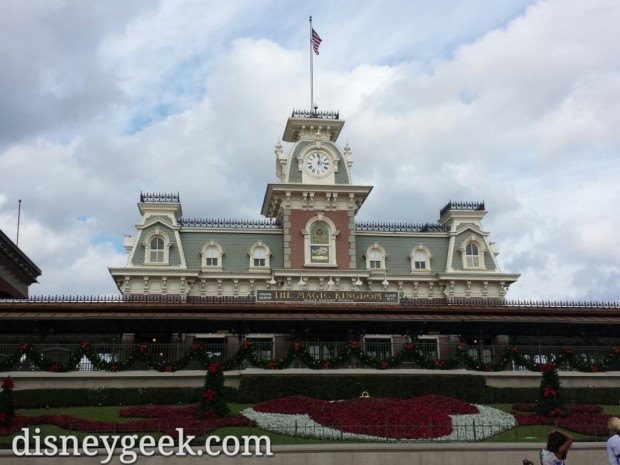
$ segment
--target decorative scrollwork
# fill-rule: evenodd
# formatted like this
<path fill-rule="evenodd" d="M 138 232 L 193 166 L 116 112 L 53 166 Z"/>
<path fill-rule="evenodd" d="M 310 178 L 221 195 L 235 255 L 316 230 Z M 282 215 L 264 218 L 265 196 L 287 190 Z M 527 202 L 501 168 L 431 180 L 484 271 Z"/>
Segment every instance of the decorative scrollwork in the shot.
<path fill-rule="evenodd" d="M 140 202 L 161 203 L 180 203 L 180 198 L 178 193 L 174 194 L 175 193 L 146 193 L 140 192 Z"/>
<path fill-rule="evenodd" d="M 446 213 L 451 210 L 472 211 L 485 211 L 485 205 L 484 201 L 482 202 L 470 201 L 472 202 L 462 201 L 449 201 L 440 211 L 440 217 Z"/>
<path fill-rule="evenodd" d="M 312 111 L 304 110 L 293 110 L 292 117 L 303 118 L 311 118 L 324 119 L 339 120 L 339 112 L 327 111 L 318 111 L 314 110 Z"/>
<path fill-rule="evenodd" d="M 218 219 L 190 218 L 181 218 L 177 221 L 181 226 L 188 227 L 197 227 L 219 229 L 281 229 L 281 225 L 276 219 L 254 220 Z"/>
<path fill-rule="evenodd" d="M 403 305 L 414 306 L 444 305 L 466 307 L 510 307 L 564 309 L 586 309 L 590 308 L 603 309 L 620 309 L 620 302 L 606 301 L 568 301 L 546 300 L 508 300 L 497 298 L 411 298 L 401 297 L 399 302 Z"/>
<path fill-rule="evenodd" d="M 446 232 L 450 230 L 446 226 L 436 223 L 394 223 L 372 222 L 360 222 L 356 224 L 356 230 L 359 231 L 386 232 L 420 232 L 425 233 Z"/>

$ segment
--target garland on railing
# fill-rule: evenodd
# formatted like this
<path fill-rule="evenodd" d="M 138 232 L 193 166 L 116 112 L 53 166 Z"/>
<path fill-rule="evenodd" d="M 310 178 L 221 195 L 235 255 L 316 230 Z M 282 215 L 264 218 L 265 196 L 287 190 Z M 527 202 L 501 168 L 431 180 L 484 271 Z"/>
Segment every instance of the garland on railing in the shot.
<path fill-rule="evenodd" d="M 356 358 L 361 366 L 383 370 L 397 368 L 405 362 L 412 363 L 419 368 L 449 370 L 458 368 L 464 365 L 468 370 L 493 372 L 505 370 L 512 363 L 531 371 L 540 371 L 542 364 L 523 354 L 514 346 L 506 347 L 497 361 L 492 363 L 483 363 L 470 355 L 467 344 L 459 344 L 455 357 L 451 359 L 435 359 L 428 357 L 415 342 L 406 343 L 395 355 L 384 358 L 377 358 L 364 351 L 356 341 L 349 341 L 345 347 L 330 358 L 315 358 L 300 341 L 292 343 L 283 357 L 266 360 L 258 357 L 251 342 L 245 341 L 231 359 L 223 363 L 224 371 L 240 367 L 244 361 L 254 367 L 272 370 L 289 368 L 296 359 L 312 369 L 336 369 L 347 365 L 351 357 Z M 203 344 L 193 343 L 182 356 L 174 361 L 169 361 L 150 344 L 137 344 L 133 350 L 125 353 L 125 360 L 104 360 L 86 340 L 62 362 L 47 359 L 35 346 L 25 343 L 0 361 L 0 371 L 7 371 L 26 360 L 42 371 L 65 372 L 77 370 L 81 359 L 86 358 L 97 370 L 114 372 L 128 370 L 137 362 L 143 362 L 148 368 L 161 372 L 174 372 L 184 368 L 192 362 L 199 362 L 206 370 L 216 358 Z M 612 362 L 620 363 L 620 346 L 614 345 L 607 354 L 601 358 L 599 363 L 593 363 L 573 353 L 570 347 L 564 346 L 561 353 L 548 355 L 544 362 L 553 362 L 559 367 L 564 366 L 582 372 L 592 372 L 607 371 Z"/>

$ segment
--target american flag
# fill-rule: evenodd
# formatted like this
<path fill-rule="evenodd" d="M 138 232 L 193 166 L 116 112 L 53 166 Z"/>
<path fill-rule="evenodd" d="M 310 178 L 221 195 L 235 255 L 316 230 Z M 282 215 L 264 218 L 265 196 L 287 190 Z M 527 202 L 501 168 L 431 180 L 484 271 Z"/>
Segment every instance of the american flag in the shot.
<path fill-rule="evenodd" d="M 314 29 L 312 29 L 312 46 L 314 51 L 318 56 L 319 54 L 319 46 L 322 41 L 322 40 L 319 35 L 318 35 Z"/>

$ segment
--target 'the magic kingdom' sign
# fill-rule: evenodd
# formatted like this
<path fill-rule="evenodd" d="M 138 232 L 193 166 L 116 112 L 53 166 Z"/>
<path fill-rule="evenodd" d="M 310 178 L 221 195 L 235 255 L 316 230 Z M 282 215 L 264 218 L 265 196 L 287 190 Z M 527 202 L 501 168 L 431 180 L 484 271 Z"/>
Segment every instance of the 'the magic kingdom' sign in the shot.
<path fill-rule="evenodd" d="M 256 302 L 286 302 L 341 303 L 398 303 L 399 299 L 398 292 L 353 291 L 313 291 L 291 290 L 259 290 L 256 294 Z"/>

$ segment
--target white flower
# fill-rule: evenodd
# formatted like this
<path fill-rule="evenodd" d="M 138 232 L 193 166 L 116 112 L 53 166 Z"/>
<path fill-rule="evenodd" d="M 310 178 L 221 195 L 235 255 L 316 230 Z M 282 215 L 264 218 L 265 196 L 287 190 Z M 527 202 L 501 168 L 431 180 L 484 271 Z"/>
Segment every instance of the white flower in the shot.
<path fill-rule="evenodd" d="M 441 437 L 429 439 L 405 439 L 399 440 L 385 437 L 365 435 L 346 432 L 318 424 L 306 414 L 286 414 L 257 412 L 251 408 L 245 409 L 242 414 L 255 422 L 260 428 L 270 431 L 296 437 L 330 440 L 352 440 L 403 442 L 417 442 L 440 441 L 465 442 L 482 440 L 516 426 L 516 420 L 512 415 L 493 408 L 481 405 L 476 405 L 479 411 L 477 414 L 451 415 L 453 430 L 451 434 Z"/>

